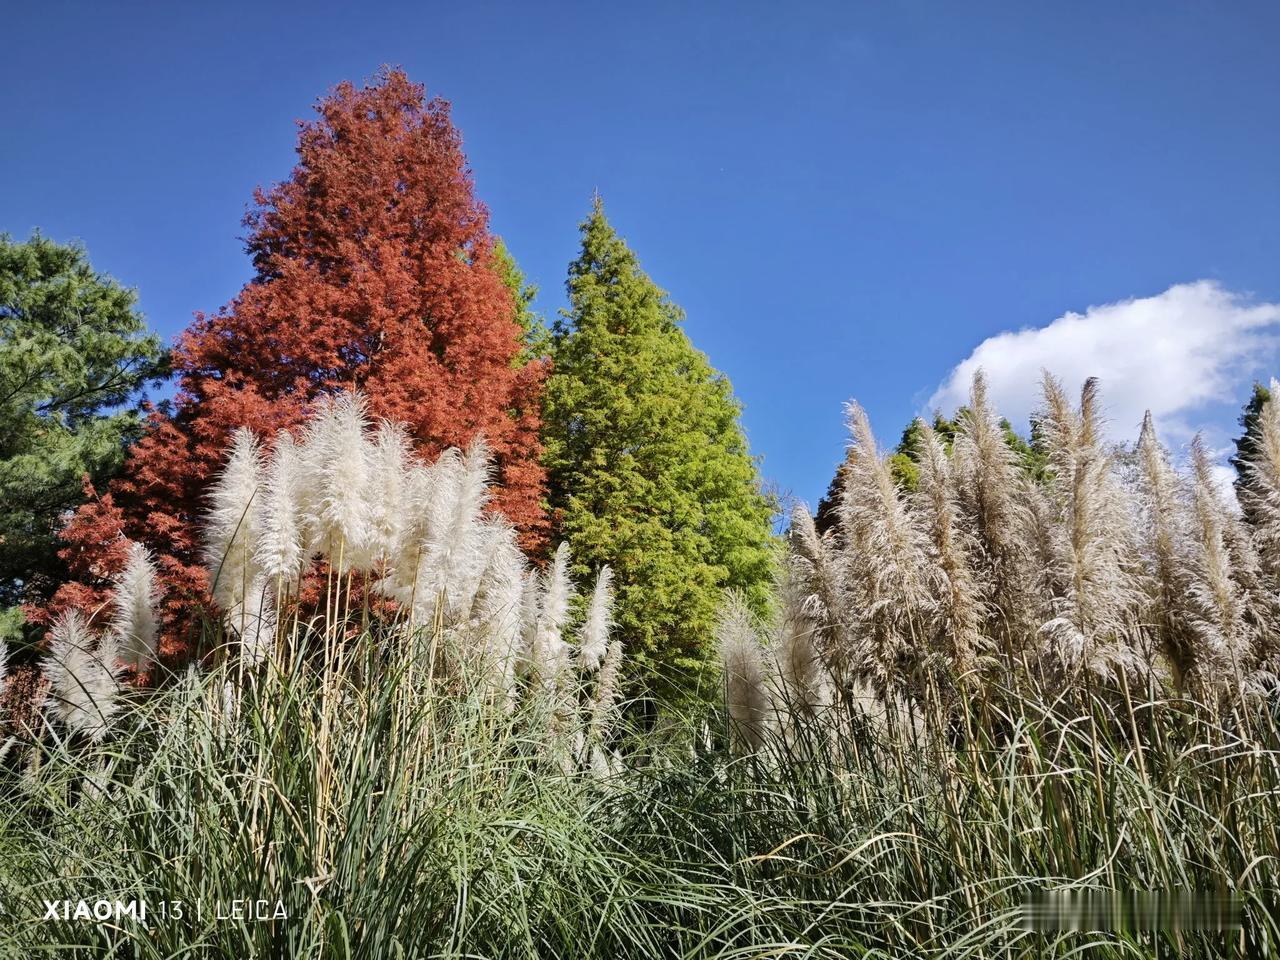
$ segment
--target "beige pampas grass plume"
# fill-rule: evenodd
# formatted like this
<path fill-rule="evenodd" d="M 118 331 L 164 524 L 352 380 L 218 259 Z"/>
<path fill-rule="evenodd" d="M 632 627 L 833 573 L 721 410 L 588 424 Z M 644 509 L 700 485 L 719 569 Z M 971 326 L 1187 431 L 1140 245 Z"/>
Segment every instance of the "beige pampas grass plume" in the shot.
<path fill-rule="evenodd" d="M 763 742 L 767 727 L 769 708 L 769 672 L 757 620 L 740 596 L 730 592 L 722 606 L 715 630 L 722 666 L 725 701 L 734 738 L 749 750 L 758 749 Z"/>
<path fill-rule="evenodd" d="M 1192 483 L 1189 510 L 1190 517 L 1191 575 L 1188 590 L 1192 614 L 1189 618 L 1195 640 L 1193 650 L 1202 680 L 1212 686 L 1225 681 L 1240 683 L 1250 646 L 1247 598 L 1235 580 L 1233 560 L 1229 548 L 1230 528 L 1239 522 L 1222 502 L 1213 473 L 1212 464 L 1200 437 L 1196 435 L 1191 444 Z"/>
<path fill-rule="evenodd" d="M 72 610 L 62 614 L 51 629 L 49 651 L 44 670 L 50 686 L 46 707 L 73 732 L 95 742 L 103 738 L 120 707 L 119 698 L 121 691 L 119 679 L 121 671 L 115 639 L 109 634 L 95 638 L 81 612 Z"/>
<path fill-rule="evenodd" d="M 1168 664 L 1174 688 L 1181 689 L 1187 676 L 1194 670 L 1195 662 L 1187 625 L 1187 559 L 1184 548 L 1188 536 L 1182 504 L 1184 485 L 1171 465 L 1166 450 L 1158 440 L 1151 413 L 1146 411 L 1137 446 L 1137 471 L 1136 475 L 1138 518 L 1149 602 L 1146 619 L 1155 641 Z"/>
<path fill-rule="evenodd" d="M 1258 418 L 1258 435 L 1254 453 L 1246 461 L 1244 467 L 1246 482 L 1242 488 L 1241 497 L 1245 506 L 1256 519 L 1256 541 L 1261 558 L 1272 575 L 1280 574 L 1280 382 L 1273 378 L 1270 382 L 1270 399 L 1263 405 Z"/>
<path fill-rule="evenodd" d="M 935 622 L 939 650 L 946 658 L 953 678 L 966 678 L 975 666 L 976 658 L 987 644 L 982 632 L 986 611 L 981 586 L 972 569 L 971 559 L 977 552 L 977 544 L 962 520 L 951 461 L 935 431 L 922 420 L 917 420 L 920 433 L 920 446 L 915 460 L 919 473 L 918 489 L 912 500 L 914 515 L 920 523 L 927 546 L 928 576 L 935 599 Z"/>
<path fill-rule="evenodd" d="M 1060 383 L 1046 372 L 1043 378 L 1044 404 L 1040 419 L 1055 476 L 1050 488 L 1054 511 L 1051 539 L 1055 591 L 1048 601 L 1046 618 L 1040 629 L 1048 656 L 1069 671 L 1084 667 L 1107 677 L 1122 669 L 1139 669 L 1145 666 L 1131 641 L 1142 599 L 1137 577 L 1138 555 L 1130 505 L 1114 473 L 1112 459 L 1102 447 L 1099 388 L 1095 378 L 1085 381 L 1078 410 L 1073 408 Z"/>
<path fill-rule="evenodd" d="M 789 574 L 802 599 L 805 615 L 813 625 L 815 647 L 830 671 L 837 677 L 846 675 L 851 664 L 860 660 L 861 649 L 848 625 L 847 601 L 836 549 L 828 540 L 819 536 L 813 517 L 804 504 L 795 504 L 787 534 Z"/>
<path fill-rule="evenodd" d="M 588 740 L 597 748 L 606 741 L 617 718 L 617 707 L 621 692 L 621 671 L 623 655 L 623 647 L 620 639 L 614 639 L 609 644 L 598 673 L 595 692 L 590 704 L 589 715 Z"/>
<path fill-rule="evenodd" d="M 803 583 L 794 574 L 789 566 L 785 564 L 779 577 L 778 591 L 782 602 L 774 655 L 779 681 L 767 691 L 779 701 L 775 714 L 779 717 L 805 716 L 813 718 L 820 717 L 833 703 L 833 684 L 817 645 L 818 631 L 807 604 Z"/>
<path fill-rule="evenodd" d="M 1011 659 L 1034 637 L 1039 621 L 1036 615 L 1037 546 L 1036 491 L 1031 486 L 1006 438 L 997 413 L 990 402 L 987 380 L 982 369 L 973 376 L 967 405 L 957 415 L 957 433 L 953 446 L 953 470 L 958 506 L 980 547 L 975 556 L 975 573 L 985 585 L 989 602 L 987 631 Z"/>
<path fill-rule="evenodd" d="M 130 544 L 126 565 L 115 581 L 112 604 L 113 612 L 108 629 L 112 635 L 122 661 L 140 673 L 146 671 L 155 660 L 158 637 L 156 610 L 160 595 L 156 570 L 149 552 L 142 544 L 135 542 Z"/>
<path fill-rule="evenodd" d="M 878 448 L 865 411 L 854 401 L 847 406 L 851 440 L 845 469 L 843 498 L 840 507 L 840 520 L 845 539 L 844 561 L 851 597 L 851 613 L 868 646 L 869 653 L 856 676 L 868 678 L 882 693 L 913 671 L 905 664 L 921 656 L 925 621 L 933 606 L 925 584 L 923 540 L 912 520 L 887 463 Z"/>

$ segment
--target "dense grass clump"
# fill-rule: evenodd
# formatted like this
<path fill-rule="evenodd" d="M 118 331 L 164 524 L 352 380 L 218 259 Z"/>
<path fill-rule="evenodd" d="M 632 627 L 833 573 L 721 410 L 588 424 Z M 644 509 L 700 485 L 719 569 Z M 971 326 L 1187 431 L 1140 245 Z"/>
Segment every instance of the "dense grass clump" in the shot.
<path fill-rule="evenodd" d="M 1016 957 L 1269 956 L 1280 950 L 1280 738 L 1275 691 L 1280 555 L 1280 409 L 1263 408 L 1249 527 L 1218 493 L 1202 448 L 1193 445 L 1189 476 L 1178 474 L 1147 423 L 1128 469 L 1102 441 L 1095 384 L 1074 408 L 1050 378 L 1038 427 L 1050 470 L 1038 478 L 1021 471 L 978 381 L 953 442 L 922 428 L 917 491 L 899 490 L 858 407 L 837 526 L 820 534 L 807 510 L 796 510 L 780 561 L 775 613 L 765 621 L 730 596 L 719 620 L 724 702 L 687 705 L 618 703 L 625 660 L 611 629 L 612 576 L 606 567 L 577 607 L 563 547 L 542 572 L 527 566 L 506 524 L 483 513 L 489 459 L 481 446 L 426 466 L 409 458 L 397 427 L 367 425 L 357 396 L 325 406 L 299 443 L 281 433 L 265 462 L 255 437 L 239 434 L 211 496 L 208 554 L 216 621 L 207 625 L 204 662 L 172 677 L 156 666 L 153 576 L 145 549 L 131 549 L 107 618 L 70 610 L 54 627 L 43 680 L 0 746 L 0 949 L 8 956 L 225 957 Z M 1056 915 L 1037 906 L 1063 895 L 1163 896 L 1164 914 Z M 147 917 L 76 918 L 79 900 L 147 904 Z"/>
<path fill-rule="evenodd" d="M 970 738 L 929 723 L 884 725 L 839 710 L 762 735 L 756 752 L 739 756 L 728 748 L 729 729 L 719 712 L 668 719 L 655 734 L 625 736 L 625 769 L 604 777 L 563 762 L 547 739 L 556 711 L 533 700 L 509 714 L 461 677 L 430 697 L 403 672 L 388 671 L 371 687 L 359 678 L 386 665 L 387 652 L 369 643 L 333 683 L 342 695 L 322 698 L 318 678 L 300 669 L 237 685 L 226 674 L 191 675 L 131 710 L 107 742 L 49 740 L 5 786 L 0 811 L 0 895 L 7 905 L 3 942 L 10 957 L 56 948 L 81 956 L 349 957 L 438 956 L 1066 956 L 1088 944 L 1096 957 L 1264 955 L 1280 941 L 1271 893 L 1279 884 L 1280 740 L 1270 711 L 1219 717 L 1194 701 L 1138 698 L 1121 710 L 1099 697 L 1052 701 L 1009 690 L 999 698 L 1009 705 Z M 1239 928 L 1227 931 L 1046 933 L 1024 929 L 1024 903 L 1045 889 L 1239 891 Z M 148 901 L 149 923 L 41 920 L 40 900 L 83 898 Z M 262 899 L 268 920 L 236 919 L 232 901 Z M 159 917 L 160 902 L 183 903 L 184 917 Z M 271 920 L 279 901 L 288 919 Z"/>

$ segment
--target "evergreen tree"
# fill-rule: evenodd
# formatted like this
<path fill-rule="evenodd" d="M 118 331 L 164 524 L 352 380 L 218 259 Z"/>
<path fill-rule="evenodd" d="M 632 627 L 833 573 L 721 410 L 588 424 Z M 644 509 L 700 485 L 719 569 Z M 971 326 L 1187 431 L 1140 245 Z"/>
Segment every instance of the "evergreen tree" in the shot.
<path fill-rule="evenodd" d="M 498 238 L 494 246 L 494 260 L 496 269 L 514 304 L 514 318 L 520 329 L 523 346 L 515 360 L 516 365 L 521 366 L 548 356 L 551 348 L 551 332 L 546 326 L 543 316 L 534 310 L 533 304 L 538 292 L 538 286 L 529 282 L 503 240 Z"/>
<path fill-rule="evenodd" d="M 146 383 L 163 375 L 163 355 L 158 338 L 148 334 L 133 292 L 92 268 L 82 247 L 58 244 L 37 234 L 24 243 L 0 236 L 0 584 L 0 632 L 12 633 L 22 621 L 12 605 L 44 601 L 66 574 L 58 554 L 57 531 L 66 513 L 83 500 L 83 477 L 97 484 L 111 477 L 122 465 L 126 445 L 140 435 L 139 392 Z"/>
<path fill-rule="evenodd" d="M 1250 523 L 1254 523 L 1253 509 L 1244 493 L 1250 482 L 1245 467 L 1246 462 L 1257 455 L 1260 432 L 1259 422 L 1263 406 L 1272 398 L 1268 387 L 1259 382 L 1255 382 L 1250 398 L 1237 421 L 1243 429 L 1242 435 L 1235 439 L 1236 454 L 1229 460 L 1237 474 L 1234 484 L 1237 498 L 1240 502 L 1245 520 Z"/>
<path fill-rule="evenodd" d="M 556 326 L 552 372 L 545 395 L 544 422 L 549 497 L 555 523 L 583 572 L 609 562 L 617 576 L 616 627 L 628 654 L 654 685 L 673 691 L 706 693 L 711 676 L 713 626 L 724 589 L 740 590 L 759 610 L 764 608 L 772 569 L 771 504 L 762 491 L 739 421 L 740 408 L 727 381 L 690 342 L 681 327 L 682 313 L 642 270 L 635 255 L 609 225 L 599 199 L 583 224 L 581 254 L 571 265 L 567 284 L 571 309 Z"/>

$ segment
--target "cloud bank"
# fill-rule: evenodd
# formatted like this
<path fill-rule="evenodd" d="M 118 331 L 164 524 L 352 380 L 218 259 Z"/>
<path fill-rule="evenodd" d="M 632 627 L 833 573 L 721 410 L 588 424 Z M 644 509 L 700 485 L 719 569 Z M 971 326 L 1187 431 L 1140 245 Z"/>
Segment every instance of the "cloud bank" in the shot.
<path fill-rule="evenodd" d="M 1022 431 L 1039 402 L 1040 371 L 1047 368 L 1073 392 L 1089 376 L 1099 377 L 1112 437 L 1134 441 L 1145 410 L 1150 409 L 1166 442 L 1182 442 L 1202 428 L 1227 425 L 1204 422 L 1213 404 L 1241 401 L 1252 377 L 1262 374 L 1280 346 L 1280 303 L 1256 303 L 1209 280 L 1173 285 L 1158 295 L 1090 307 L 1083 313 L 1069 312 L 1043 327 L 1002 333 L 987 339 L 955 367 L 930 398 L 928 407 L 949 414 L 965 402 L 973 372 L 982 367 L 989 381 L 991 397 L 998 410 Z"/>

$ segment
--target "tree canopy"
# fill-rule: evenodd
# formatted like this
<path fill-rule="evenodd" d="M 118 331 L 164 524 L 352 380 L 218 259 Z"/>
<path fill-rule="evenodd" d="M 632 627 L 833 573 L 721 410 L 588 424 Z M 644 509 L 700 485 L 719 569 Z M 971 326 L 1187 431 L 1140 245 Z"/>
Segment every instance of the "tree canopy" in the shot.
<path fill-rule="evenodd" d="M 661 687 L 687 691 L 710 679 L 712 628 L 724 589 L 736 589 L 763 608 L 772 567 L 769 501 L 764 495 L 739 422 L 740 410 L 729 383 L 690 342 L 682 327 L 683 313 L 642 270 L 634 253 L 612 228 L 598 199 L 581 228 L 581 253 L 568 270 L 570 309 L 555 331 L 553 372 L 547 383 L 544 413 L 549 492 L 554 522 L 580 568 L 611 564 L 617 577 L 616 627 L 632 661 Z"/>
<path fill-rule="evenodd" d="M 133 291 L 92 267 L 82 246 L 58 244 L 37 233 L 23 243 L 0 234 L 0 608 L 45 600 L 66 573 L 58 555 L 57 532 L 66 514 L 83 500 L 83 477 L 100 484 L 116 473 L 124 460 L 125 446 L 141 434 L 140 398 L 144 385 L 164 375 L 164 357 L 158 337 L 148 334 Z M 20 619 L 11 613 L 3 618 L 11 632 Z"/>
<path fill-rule="evenodd" d="M 363 88 L 343 82 L 317 105 L 317 118 L 300 126 L 297 165 L 288 179 L 257 194 L 245 221 L 255 276 L 231 303 L 212 316 L 197 316 L 173 351 L 180 389 L 171 415 L 155 417 L 107 495 L 83 509 L 65 532 L 68 558 L 82 578 L 60 591 L 59 602 L 89 608 L 97 598 L 102 574 L 122 558 L 113 554 L 122 533 L 153 547 L 165 583 L 168 625 L 184 622 L 188 608 L 202 601 L 206 585 L 198 549 L 204 483 L 219 466 L 229 433 L 241 424 L 264 434 L 298 425 L 317 399 L 355 387 L 367 395 L 371 414 L 406 424 L 414 447 L 427 457 L 483 434 L 496 457 L 494 504 L 517 526 L 528 549 L 539 549 L 546 534 L 537 406 L 546 364 L 517 361 L 524 346 L 517 308 L 503 275 L 448 105 L 393 69 Z"/>

